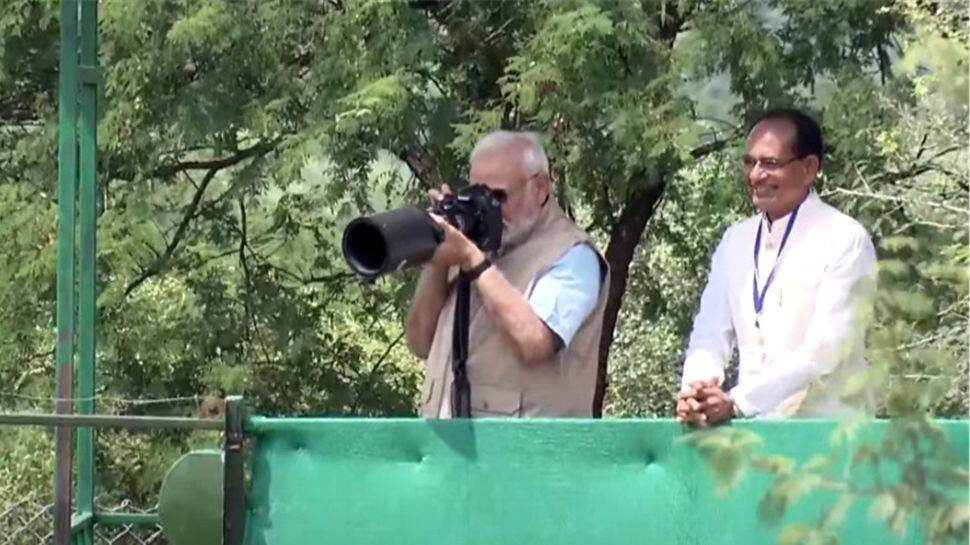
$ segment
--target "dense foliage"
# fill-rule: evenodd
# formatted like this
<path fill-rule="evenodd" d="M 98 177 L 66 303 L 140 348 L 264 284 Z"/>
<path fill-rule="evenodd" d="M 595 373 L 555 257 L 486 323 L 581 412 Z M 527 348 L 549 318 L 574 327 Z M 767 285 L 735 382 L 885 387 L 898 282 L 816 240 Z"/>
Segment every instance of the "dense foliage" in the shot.
<path fill-rule="evenodd" d="M 563 203 L 600 241 L 613 270 L 601 356 L 603 406 L 607 415 L 670 415 L 684 345 L 714 245 L 726 226 L 751 212 L 736 166 L 746 121 L 766 106 L 800 105 L 816 113 L 832 146 L 819 193 L 870 228 L 881 257 L 880 296 L 870 353 L 874 373 L 864 379 L 886 393 L 881 413 L 962 416 L 967 413 L 967 63 L 965 15 L 956 3 L 876 0 L 491 1 L 211 0 L 101 0 L 101 61 L 106 70 L 99 130 L 99 396 L 129 399 L 242 393 L 263 413 L 350 415 L 413 415 L 421 367 L 401 343 L 403 317 L 415 278 L 413 272 L 362 286 L 346 269 L 337 247 L 342 226 L 355 215 L 418 199 L 425 188 L 461 180 L 476 136 L 499 127 L 539 130 L 545 137 Z M 56 253 L 57 4 L 43 0 L 10 0 L 0 24 L 0 409 L 48 409 L 52 390 Z M 145 448 L 154 441 L 175 452 L 185 445 L 183 436 L 102 439 L 102 465 L 115 468 L 114 483 L 142 483 L 128 494 L 148 495 L 169 460 Z M 32 463 L 22 450 L 44 442 L 31 433 L 0 436 L 0 472 Z M 198 410 L 193 402 L 147 405 L 106 401 L 101 410 L 185 414 Z M 13 469 L 25 489 L 43 480 L 42 473 Z"/>

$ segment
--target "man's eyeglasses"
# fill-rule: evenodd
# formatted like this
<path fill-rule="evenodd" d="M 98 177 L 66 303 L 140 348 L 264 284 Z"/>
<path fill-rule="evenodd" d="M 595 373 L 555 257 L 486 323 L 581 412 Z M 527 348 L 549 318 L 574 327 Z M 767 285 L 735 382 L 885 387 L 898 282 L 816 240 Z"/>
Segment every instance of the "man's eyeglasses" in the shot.
<path fill-rule="evenodd" d="M 504 189 L 489 189 L 491 194 L 500 204 L 504 204 L 508 201 L 509 197 L 509 192 Z M 477 184 L 471 184 L 474 185 L 479 185 Z"/>
<path fill-rule="evenodd" d="M 741 165 L 745 172 L 752 172 L 759 164 L 763 172 L 776 172 L 793 162 L 804 158 L 804 156 L 797 156 L 787 160 L 783 161 L 773 158 L 756 158 L 746 155 L 741 159 Z"/>
<path fill-rule="evenodd" d="M 490 191 L 494 198 L 501 204 L 505 204 L 509 198 L 510 192 L 504 189 L 491 189 Z M 531 181 L 534 177 L 538 175 L 538 173 L 528 177 L 522 185 L 524 185 Z M 517 186 L 512 188 L 512 193 L 516 193 L 522 189 L 522 186 Z"/>

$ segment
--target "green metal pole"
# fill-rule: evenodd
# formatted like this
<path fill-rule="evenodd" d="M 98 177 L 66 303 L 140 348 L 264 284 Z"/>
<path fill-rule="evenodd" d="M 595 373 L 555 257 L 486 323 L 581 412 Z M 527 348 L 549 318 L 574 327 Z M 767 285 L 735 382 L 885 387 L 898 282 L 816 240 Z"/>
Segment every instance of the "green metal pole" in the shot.
<path fill-rule="evenodd" d="M 77 172 L 77 136 L 76 129 L 77 107 L 77 0 L 61 0 L 60 28 L 58 176 L 58 243 L 56 379 L 56 413 L 71 413 L 72 407 L 69 398 L 73 398 L 73 374 L 75 319 L 74 291 L 75 239 L 75 207 Z M 54 545 L 70 545 L 72 479 L 72 428 L 61 426 L 56 431 L 54 494 Z"/>
<path fill-rule="evenodd" d="M 245 531 L 245 512 L 244 453 L 243 449 L 245 437 L 244 431 L 246 419 L 245 407 L 241 396 L 229 396 L 226 401 L 225 434 L 224 438 L 223 521 L 223 545 L 242 545 Z"/>
<path fill-rule="evenodd" d="M 80 227 L 80 245 L 78 319 L 78 368 L 76 413 L 93 415 L 96 375 L 96 251 L 97 131 L 99 82 L 97 0 L 80 0 L 80 65 L 79 69 L 80 93 L 80 158 L 78 211 Z M 77 432 L 77 470 L 76 509 L 80 514 L 94 513 L 95 447 L 95 429 L 81 427 Z M 85 543 L 93 542 L 93 527 L 87 527 L 82 534 Z"/>

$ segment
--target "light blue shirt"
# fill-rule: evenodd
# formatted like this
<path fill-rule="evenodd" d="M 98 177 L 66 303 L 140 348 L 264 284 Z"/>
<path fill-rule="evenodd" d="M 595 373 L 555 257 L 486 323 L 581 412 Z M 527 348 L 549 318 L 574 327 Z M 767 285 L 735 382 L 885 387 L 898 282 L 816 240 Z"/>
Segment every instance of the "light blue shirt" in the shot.
<path fill-rule="evenodd" d="M 536 282 L 529 298 L 530 305 L 535 312 L 561 341 L 560 348 L 569 344 L 580 327 L 595 308 L 598 299 L 604 271 L 601 266 L 600 258 L 588 244 L 577 244 L 560 257 Z"/>

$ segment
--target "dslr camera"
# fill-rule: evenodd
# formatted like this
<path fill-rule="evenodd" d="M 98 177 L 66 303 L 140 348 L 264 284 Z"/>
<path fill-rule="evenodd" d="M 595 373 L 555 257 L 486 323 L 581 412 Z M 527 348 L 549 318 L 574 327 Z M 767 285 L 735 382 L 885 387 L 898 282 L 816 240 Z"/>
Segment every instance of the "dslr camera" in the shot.
<path fill-rule="evenodd" d="M 500 248 L 502 231 L 501 204 L 487 187 L 482 185 L 470 185 L 458 193 L 446 195 L 432 207 L 426 210 L 410 205 L 355 219 L 348 224 L 343 233 L 342 246 L 344 257 L 351 269 L 365 279 L 374 279 L 389 272 L 425 263 L 432 257 L 437 247 L 444 239 L 444 231 L 429 215 L 429 211 L 442 216 L 451 225 L 460 231 L 484 252 L 493 252 Z"/>

